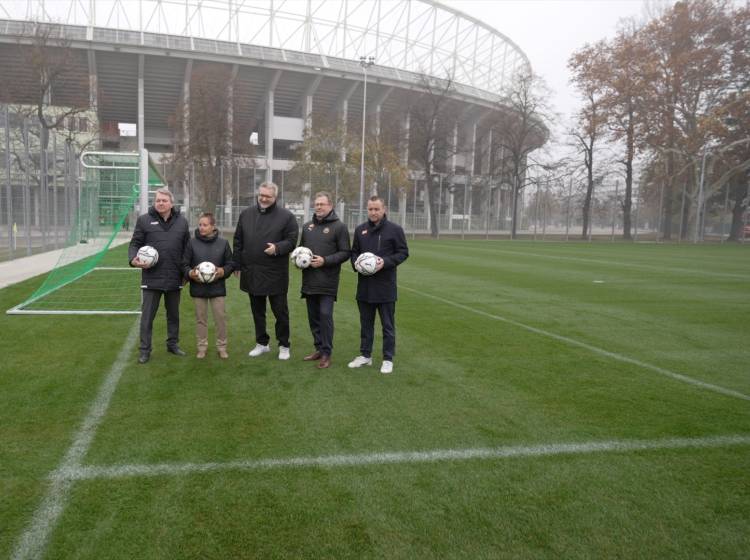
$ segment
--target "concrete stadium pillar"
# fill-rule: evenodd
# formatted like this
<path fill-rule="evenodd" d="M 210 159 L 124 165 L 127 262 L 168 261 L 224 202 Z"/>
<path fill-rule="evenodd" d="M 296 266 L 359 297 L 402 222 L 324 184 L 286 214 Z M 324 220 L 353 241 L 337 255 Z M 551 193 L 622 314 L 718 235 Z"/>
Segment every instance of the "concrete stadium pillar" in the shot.
<path fill-rule="evenodd" d="M 348 111 L 348 102 L 353 93 L 359 86 L 359 82 L 353 82 L 341 95 L 337 104 L 339 122 L 341 122 L 342 132 L 345 137 L 347 131 Z M 343 163 L 346 159 L 346 149 L 342 146 L 340 153 L 340 158 Z"/>
<path fill-rule="evenodd" d="M 275 89 L 282 75 L 282 70 L 277 70 L 270 81 L 266 94 L 265 120 L 266 164 L 266 180 L 272 180 L 273 172 L 273 160 L 274 154 L 273 150 L 274 134 L 274 119 Z"/>
<path fill-rule="evenodd" d="M 409 157 L 410 126 L 410 113 L 411 112 L 407 111 L 402 125 L 402 134 L 403 144 L 401 152 L 402 164 L 404 167 L 408 167 Z"/>
<path fill-rule="evenodd" d="M 141 213 L 146 213 L 148 209 L 148 158 L 143 157 L 145 150 L 145 117 L 144 94 L 144 80 L 145 60 L 144 55 L 138 55 L 138 77 L 137 100 L 137 122 L 138 152 L 140 156 L 140 193 L 139 202 Z M 145 183 L 144 176 L 146 177 Z"/>

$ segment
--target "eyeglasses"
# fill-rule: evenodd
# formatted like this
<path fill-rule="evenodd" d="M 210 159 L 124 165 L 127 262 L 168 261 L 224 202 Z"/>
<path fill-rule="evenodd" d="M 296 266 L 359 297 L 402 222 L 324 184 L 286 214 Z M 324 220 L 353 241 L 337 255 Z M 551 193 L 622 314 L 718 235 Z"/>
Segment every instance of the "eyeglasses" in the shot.
<path fill-rule="evenodd" d="M 261 199 L 273 199 L 276 198 L 272 195 L 270 195 L 258 194 L 258 198 Z"/>

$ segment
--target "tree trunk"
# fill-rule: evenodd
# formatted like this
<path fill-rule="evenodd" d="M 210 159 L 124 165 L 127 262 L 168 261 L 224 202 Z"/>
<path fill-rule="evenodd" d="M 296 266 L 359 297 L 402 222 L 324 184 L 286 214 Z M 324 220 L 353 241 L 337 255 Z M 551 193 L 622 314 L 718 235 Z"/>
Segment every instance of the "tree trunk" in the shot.
<path fill-rule="evenodd" d="M 45 127 L 43 122 L 40 122 L 40 211 L 40 226 L 42 237 L 42 244 L 45 249 L 47 245 L 47 233 L 48 211 L 47 205 L 48 199 L 48 157 L 49 135 L 49 129 Z"/>
<path fill-rule="evenodd" d="M 593 163 L 589 156 L 587 164 L 587 187 L 583 210 L 583 216 L 582 239 L 586 239 L 590 226 L 589 219 L 591 207 L 594 184 L 593 177 Z"/>
<path fill-rule="evenodd" d="M 518 186 L 519 182 L 517 173 L 514 173 L 513 178 L 512 201 L 511 231 L 511 239 L 516 239 L 517 233 L 517 213 L 518 191 L 519 191 Z"/>
<path fill-rule="evenodd" d="M 627 151 L 625 165 L 626 174 L 625 179 L 625 195 L 623 205 L 623 240 L 632 240 L 632 236 L 631 232 L 632 224 L 631 216 L 632 212 L 632 197 L 633 177 L 634 139 L 635 134 L 633 122 L 634 116 L 631 110 L 629 117 L 626 140 Z"/>
<path fill-rule="evenodd" d="M 743 204 L 743 196 L 738 196 L 735 200 L 732 210 L 732 221 L 730 229 L 730 233 L 727 241 L 732 241 L 737 242 L 743 239 L 742 230 L 744 226 L 743 215 L 746 208 Z"/>
<path fill-rule="evenodd" d="M 434 176 L 428 174 L 427 185 L 428 208 L 430 219 L 430 234 L 432 238 L 437 238 L 439 234 L 438 214 L 437 210 L 438 188 Z"/>

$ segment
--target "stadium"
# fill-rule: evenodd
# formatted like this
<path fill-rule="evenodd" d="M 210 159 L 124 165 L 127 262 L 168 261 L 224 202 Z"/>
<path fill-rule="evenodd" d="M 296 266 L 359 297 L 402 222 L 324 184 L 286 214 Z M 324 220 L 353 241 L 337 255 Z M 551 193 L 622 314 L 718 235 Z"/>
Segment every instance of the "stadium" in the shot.
<path fill-rule="evenodd" d="M 50 87 L 49 105 L 86 108 L 71 125 L 99 135 L 102 149 L 112 151 L 148 150 L 186 209 L 201 206 L 194 161 L 179 171 L 166 169 L 176 147 L 191 145 L 190 96 L 196 97 L 196 80 L 207 77 L 226 82 L 225 110 L 208 118 L 223 120 L 229 145 L 223 160 L 217 204 L 228 227 L 262 180 L 273 179 L 282 189 L 282 200 L 304 216 L 305 193 L 323 188 L 335 191 L 344 208 L 359 209 L 362 190 L 388 196 L 391 208 L 414 227 L 427 231 L 433 214 L 443 214 L 444 230 L 506 228 L 510 182 L 496 138 L 503 133 L 497 117 L 510 111 L 501 97 L 516 77 L 531 70 L 526 56 L 509 38 L 485 24 L 437 1 L 379 1 L 369 2 L 190 2 L 149 1 L 129 2 L 3 2 L 0 23 L 0 71 L 13 85 L 32 83 L 31 66 L 21 52 L 43 34 L 51 47 L 62 42 L 72 51 L 66 60 L 64 85 Z M 333 122 L 353 141 L 336 147 L 347 169 L 335 177 L 289 176 L 305 140 Z M 438 199 L 430 212 L 424 168 L 415 156 L 421 140 L 411 109 L 431 89 L 439 89 L 445 103 L 434 127 L 434 161 L 429 161 L 430 180 L 439 182 Z M 359 187 L 361 146 L 389 145 L 405 171 L 396 178 L 380 164 L 362 161 L 364 179 Z M 14 103 L 34 102 L 28 88 L 20 86 L 5 93 Z M 540 125 L 530 141 L 540 146 L 546 139 L 546 129 Z M 348 222 L 351 227 L 359 219 L 355 213 Z"/>
<path fill-rule="evenodd" d="M 3 149 L 0 206 L 0 317 L 0 559 L 385 558 L 746 558 L 750 556 L 750 384 L 747 345 L 748 245 L 497 239 L 510 228 L 513 183 L 509 159 L 498 140 L 518 118 L 504 93 L 530 63 L 507 36 L 452 8 L 431 0 L 227 0 L 0 1 L 0 132 Z M 361 345 L 356 273 L 343 266 L 335 309 L 335 344 L 329 368 L 322 371 L 301 358 L 312 349 L 300 272 L 290 264 L 289 301 L 291 359 L 283 361 L 273 352 L 249 358 L 254 336 L 247 296 L 233 277 L 226 280 L 227 360 L 213 352 L 198 360 L 193 298 L 182 294 L 179 358 L 164 348 L 165 313 L 156 314 L 153 352 L 148 363 L 138 363 L 140 273 L 127 265 L 132 223 L 145 193 L 167 183 L 191 219 L 210 201 L 228 238 L 241 210 L 254 202 L 256 188 L 268 178 L 279 184 L 281 199 L 301 219 L 309 213 L 310 195 L 321 188 L 336 193 L 337 209 L 350 227 L 361 221 L 360 196 L 376 192 L 388 200 L 389 218 L 406 229 L 410 257 L 398 267 L 397 350 L 390 375 L 374 366 L 346 367 Z M 211 201 L 204 188 L 211 177 L 190 148 L 217 130 L 223 152 Z M 420 111 L 437 99 L 444 107 L 431 128 L 434 149 L 420 150 Z M 206 118 L 202 135 L 191 128 L 207 82 L 222 119 Z M 59 128 L 42 129 L 33 89 L 48 83 L 40 99 Z M 549 131 L 535 122 L 529 148 L 544 145 Z M 39 258 L 51 262 L 48 276 L 31 265 Z M 441 237 L 427 238 L 437 218 Z M 44 73 L 29 71 L 42 57 Z"/>

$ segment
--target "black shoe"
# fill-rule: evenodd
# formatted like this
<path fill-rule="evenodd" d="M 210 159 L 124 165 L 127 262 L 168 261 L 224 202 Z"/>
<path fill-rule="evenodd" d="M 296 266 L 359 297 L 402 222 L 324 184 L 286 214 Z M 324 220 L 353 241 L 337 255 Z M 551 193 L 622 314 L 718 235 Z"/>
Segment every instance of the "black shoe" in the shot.
<path fill-rule="evenodd" d="M 148 362 L 150 358 L 150 353 L 148 352 L 141 351 L 139 355 L 138 362 L 140 364 L 144 364 Z"/>
<path fill-rule="evenodd" d="M 173 354 L 177 356 L 183 357 L 187 354 L 178 347 L 176 346 L 174 347 L 168 347 L 167 350 L 168 352 Z"/>

